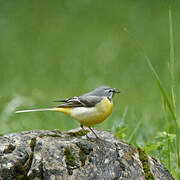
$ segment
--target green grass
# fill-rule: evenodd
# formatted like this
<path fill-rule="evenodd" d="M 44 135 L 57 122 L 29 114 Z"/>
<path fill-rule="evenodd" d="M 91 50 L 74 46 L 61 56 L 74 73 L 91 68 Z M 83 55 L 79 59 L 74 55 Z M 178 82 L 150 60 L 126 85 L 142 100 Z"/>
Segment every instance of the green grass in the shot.
<path fill-rule="evenodd" d="M 169 62 L 170 67 L 171 83 L 170 87 L 171 91 L 171 103 L 166 91 L 165 90 L 161 80 L 160 79 L 152 64 L 150 60 L 147 56 L 145 56 L 149 67 L 152 72 L 157 84 L 159 88 L 163 99 L 164 105 L 165 114 L 165 118 L 168 120 L 168 112 L 169 112 L 171 116 L 171 119 L 174 120 L 175 138 L 176 153 L 177 159 L 177 166 L 180 170 L 180 165 L 179 138 L 179 129 L 177 119 L 176 108 L 175 89 L 174 62 L 175 57 L 174 56 L 174 47 L 173 28 L 172 19 L 171 8 L 169 8 L 169 22 L 170 46 L 170 64 Z M 169 126 L 170 123 L 167 123 L 167 136 L 164 137 L 167 139 L 167 152 L 168 166 L 171 171 L 170 154 L 170 150 L 169 131 L 170 127 Z M 180 180 L 180 174 L 178 171 L 177 176 Z"/>
<path fill-rule="evenodd" d="M 170 172 L 179 179 L 180 179 L 180 161 L 179 140 L 180 142 L 179 135 L 179 130 L 177 118 L 176 104 L 175 83 L 176 85 L 174 67 L 175 62 L 174 47 L 173 28 L 172 17 L 171 8 L 169 8 L 169 29 L 170 51 L 169 72 L 171 79 L 171 81 L 169 86 L 170 88 L 170 98 L 166 91 L 164 87 L 163 83 L 153 65 L 150 59 L 145 53 L 144 49 L 139 44 L 134 36 L 133 36 L 128 32 L 131 36 L 134 41 L 145 58 L 147 62 L 149 68 L 159 88 L 163 101 L 162 100 L 162 105 L 164 108 L 164 117 L 166 121 L 166 131 L 162 132 L 158 132 L 158 135 L 154 138 L 156 138 L 154 142 L 153 141 L 148 144 L 143 145 L 143 148 L 149 153 L 153 151 L 157 151 L 159 155 L 155 154 L 160 160 L 164 161 L 167 165 Z M 119 128 L 115 134 L 117 137 L 125 139 L 126 135 L 125 136 L 124 131 L 125 127 L 119 127 Z M 134 130 L 131 134 L 128 140 L 128 142 L 132 142 L 132 138 L 139 128 L 141 124 L 140 120 Z M 170 134 L 170 126 L 172 119 L 175 123 L 172 125 L 175 130 L 174 134 Z M 172 152 L 177 154 L 175 155 L 178 158 L 175 160 L 171 155 Z M 175 147 L 170 147 L 171 142 L 174 146 Z M 168 155 L 163 157 L 162 157 L 162 154 Z M 175 166 L 176 168 L 175 169 L 170 166 Z M 173 164 L 170 164 L 172 160 Z M 168 116 L 170 115 L 171 117 Z"/>
<path fill-rule="evenodd" d="M 50 3 L 43 1 L 27 1 L 23 2 L 6 0 L 0 2 L 0 118 L 0 134 L 35 129 L 58 129 L 65 131 L 80 126 L 77 122 L 66 115 L 53 112 L 43 112 L 19 114 L 14 114 L 15 110 L 32 108 L 51 107 L 58 105 L 53 100 L 82 94 L 104 84 L 121 89 L 122 93 L 114 97 L 114 109 L 112 115 L 96 128 L 112 131 L 127 141 L 147 150 L 153 156 L 160 159 L 177 179 L 178 175 L 178 137 L 179 113 L 178 106 L 180 99 L 178 93 L 180 89 L 180 73 L 179 69 L 180 63 L 180 56 L 178 52 L 180 23 L 178 18 L 180 14 L 180 5 L 178 1 L 157 1 L 153 0 L 149 2 L 128 0 L 124 1 L 111 1 L 106 0 L 94 1 L 83 0 L 73 1 L 54 1 Z M 134 42 L 133 37 L 142 45 L 145 57 L 141 55 L 142 49 Z M 173 19 L 168 8 L 171 4 Z M 152 72 L 155 80 L 152 77 Z"/>

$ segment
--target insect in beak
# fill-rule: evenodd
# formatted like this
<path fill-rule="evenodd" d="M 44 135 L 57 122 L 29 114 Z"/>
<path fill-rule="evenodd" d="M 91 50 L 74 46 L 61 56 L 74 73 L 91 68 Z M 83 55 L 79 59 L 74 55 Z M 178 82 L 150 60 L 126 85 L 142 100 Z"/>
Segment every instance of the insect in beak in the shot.
<path fill-rule="evenodd" d="M 119 90 L 115 88 L 113 88 L 113 92 L 116 93 L 120 93 L 120 90 Z"/>

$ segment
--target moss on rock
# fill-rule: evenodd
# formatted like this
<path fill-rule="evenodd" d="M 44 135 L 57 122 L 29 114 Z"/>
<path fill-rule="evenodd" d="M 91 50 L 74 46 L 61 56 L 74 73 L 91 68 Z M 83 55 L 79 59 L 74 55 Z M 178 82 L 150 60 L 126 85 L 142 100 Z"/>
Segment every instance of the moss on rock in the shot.
<path fill-rule="evenodd" d="M 7 145 L 9 146 L 2 152 L 6 154 L 11 153 L 15 150 L 15 146 L 11 144 Z"/>
<path fill-rule="evenodd" d="M 70 148 L 65 148 L 64 154 L 66 158 L 65 162 L 66 162 L 67 167 L 69 175 L 72 175 L 73 173 L 73 169 L 77 169 L 75 168 L 79 167 L 77 163 L 76 162 L 76 158 L 73 154 Z"/>
<path fill-rule="evenodd" d="M 55 134 L 43 134 L 38 136 L 40 137 L 38 138 L 49 137 L 63 137 L 61 135 Z"/>
<path fill-rule="evenodd" d="M 144 150 L 139 147 L 137 149 L 139 154 L 139 158 L 142 164 L 145 175 L 145 179 L 148 180 L 154 180 L 154 175 L 151 173 L 149 165 L 148 157 L 145 151 L 146 150 Z"/>
<path fill-rule="evenodd" d="M 93 149 L 86 147 L 88 146 L 82 145 L 78 144 L 80 145 L 78 145 L 80 149 L 79 152 L 79 158 L 81 162 L 81 166 L 84 166 L 85 164 L 86 158 L 87 160 L 87 156 L 92 150 Z"/>
<path fill-rule="evenodd" d="M 82 128 L 81 130 L 74 132 L 69 132 L 66 134 L 70 134 L 68 135 L 76 137 L 80 136 L 84 136 L 90 131 L 86 130 L 84 131 Z"/>

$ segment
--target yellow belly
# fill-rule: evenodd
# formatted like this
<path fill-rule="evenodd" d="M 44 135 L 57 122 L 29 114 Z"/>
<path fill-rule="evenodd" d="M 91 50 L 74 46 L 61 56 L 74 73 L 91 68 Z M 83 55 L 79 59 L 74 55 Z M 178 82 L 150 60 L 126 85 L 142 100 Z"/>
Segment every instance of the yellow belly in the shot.
<path fill-rule="evenodd" d="M 113 105 L 114 104 L 110 101 L 105 97 L 104 96 L 103 100 L 94 107 L 77 107 L 72 109 L 70 115 L 75 119 L 81 124 L 86 126 L 90 126 L 101 123 L 102 122 L 112 113 Z"/>

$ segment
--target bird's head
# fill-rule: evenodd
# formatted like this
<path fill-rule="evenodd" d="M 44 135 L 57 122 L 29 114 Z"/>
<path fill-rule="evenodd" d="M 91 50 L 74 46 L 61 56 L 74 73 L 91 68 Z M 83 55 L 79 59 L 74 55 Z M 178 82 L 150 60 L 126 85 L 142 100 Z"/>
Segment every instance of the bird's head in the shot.
<path fill-rule="evenodd" d="M 95 95 L 100 96 L 105 96 L 106 97 L 111 101 L 114 95 L 114 94 L 119 93 L 121 92 L 118 90 L 119 89 L 108 87 L 110 86 L 102 86 L 98 88 L 97 88 L 93 91 L 91 92 Z"/>

